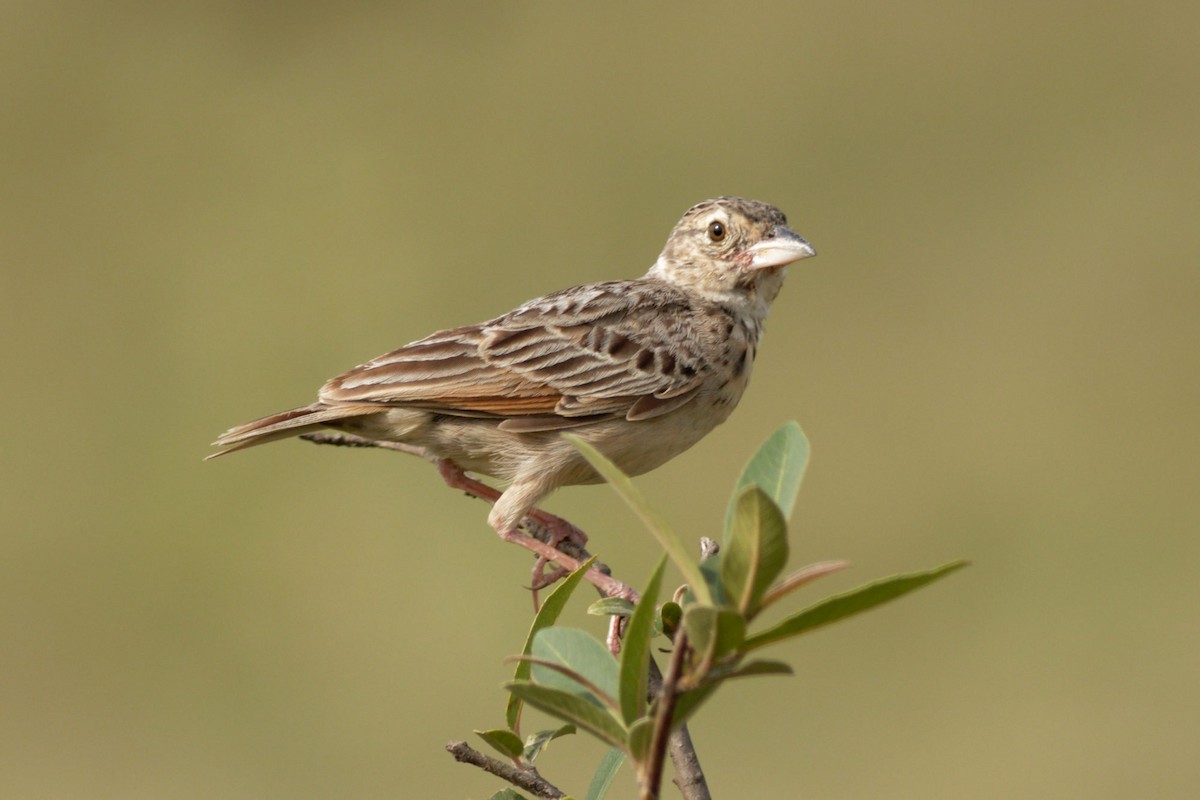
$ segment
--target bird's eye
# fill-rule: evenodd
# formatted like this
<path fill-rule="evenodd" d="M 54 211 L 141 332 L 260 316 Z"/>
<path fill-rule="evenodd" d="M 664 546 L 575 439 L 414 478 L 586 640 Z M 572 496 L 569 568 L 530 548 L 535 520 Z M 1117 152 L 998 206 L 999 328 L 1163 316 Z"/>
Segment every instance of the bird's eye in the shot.
<path fill-rule="evenodd" d="M 717 243 L 722 241 L 726 236 L 727 231 L 725 226 L 722 222 L 714 221 L 708 227 L 707 231 L 710 241 Z"/>

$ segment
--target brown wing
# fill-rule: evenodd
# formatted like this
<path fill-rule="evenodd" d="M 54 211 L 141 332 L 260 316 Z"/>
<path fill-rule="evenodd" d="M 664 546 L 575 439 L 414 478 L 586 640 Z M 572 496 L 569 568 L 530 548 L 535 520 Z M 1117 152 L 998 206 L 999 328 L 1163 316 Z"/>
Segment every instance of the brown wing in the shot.
<path fill-rule="evenodd" d="M 500 318 L 479 325 L 443 331 L 389 353 L 329 381 L 319 393 L 322 403 L 371 403 L 409 406 L 455 415 L 505 417 L 505 428 L 520 430 L 554 429 L 605 416 L 624 416 L 635 419 L 657 416 L 688 401 L 709 369 L 694 333 L 688 334 L 692 308 L 685 295 L 658 281 L 619 281 L 578 287 L 534 300 Z"/>

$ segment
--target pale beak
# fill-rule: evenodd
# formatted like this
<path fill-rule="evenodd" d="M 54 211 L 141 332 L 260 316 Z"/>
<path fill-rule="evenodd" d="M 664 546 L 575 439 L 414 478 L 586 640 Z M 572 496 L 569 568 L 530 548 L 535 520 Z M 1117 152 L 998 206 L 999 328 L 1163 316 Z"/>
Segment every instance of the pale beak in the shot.
<path fill-rule="evenodd" d="M 816 255 L 816 251 L 807 241 L 786 227 L 777 226 L 773 237 L 751 246 L 746 252 L 750 255 L 751 259 L 747 269 L 752 270 L 780 267 L 787 265 L 804 258 Z"/>

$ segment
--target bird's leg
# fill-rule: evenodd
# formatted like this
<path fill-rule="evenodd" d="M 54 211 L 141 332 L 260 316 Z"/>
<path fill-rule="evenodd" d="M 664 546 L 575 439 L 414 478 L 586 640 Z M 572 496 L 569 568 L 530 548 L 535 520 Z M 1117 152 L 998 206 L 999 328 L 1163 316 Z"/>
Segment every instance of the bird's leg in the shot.
<path fill-rule="evenodd" d="M 502 539 L 529 550 L 539 557 L 535 569 L 534 582 L 535 588 L 545 587 L 544 568 L 550 563 L 558 564 L 564 574 L 578 570 L 582 561 L 562 551 L 552 544 L 522 533 L 514 527 L 507 530 L 497 531 Z M 437 461 L 438 469 L 447 485 L 494 504 L 501 494 L 498 490 L 466 475 L 458 465 L 447 459 Z M 636 604 L 639 594 L 628 585 L 593 567 L 584 576 L 608 597 L 623 597 Z M 535 509 L 525 516 L 551 533 L 551 541 L 559 545 L 574 540 L 569 536 L 558 536 L 556 531 L 550 530 L 549 520 L 553 520 L 582 535 L 581 531 L 557 517 Z M 550 582 L 562 576 L 556 575 Z"/>
<path fill-rule="evenodd" d="M 582 562 L 564 554 L 546 543 L 525 534 L 514 528 L 500 534 L 502 539 L 529 550 L 547 562 L 557 563 L 566 572 L 574 572 L 582 566 Z M 637 592 L 626 584 L 599 570 L 593 566 L 585 573 L 585 578 L 596 587 L 607 597 L 622 597 L 636 603 L 639 596 Z"/>
<path fill-rule="evenodd" d="M 501 495 L 500 491 L 480 481 L 470 477 L 456 464 L 448 459 L 441 459 L 436 462 L 439 473 L 450 488 L 460 490 L 472 496 L 486 501 L 494 505 Z"/>
<path fill-rule="evenodd" d="M 587 537 L 584 532 L 565 519 L 540 509 L 535 508 L 526 513 L 526 518 L 540 525 L 549 535 L 549 544 L 555 547 L 563 542 L 571 542 L 581 547 L 586 545 Z M 501 494 L 498 490 L 470 477 L 455 463 L 447 459 L 443 459 L 437 462 L 438 470 L 447 485 L 494 504 Z"/>
<path fill-rule="evenodd" d="M 529 514 L 523 520 L 520 526 L 531 536 L 548 544 L 560 552 L 579 559 L 586 559 L 590 555 L 584 547 L 567 537 L 552 531 Z M 539 557 L 532 570 L 531 587 L 535 611 L 539 609 L 538 594 L 540 589 L 550 586 L 568 574 L 569 570 L 559 567 L 548 573 L 546 570 L 549 564 L 546 559 Z"/>
<path fill-rule="evenodd" d="M 573 568 L 567 568 L 562 561 L 564 555 L 559 546 L 566 542 L 571 542 L 581 549 L 586 540 L 586 534 L 565 520 L 534 508 L 526 516 L 526 526 L 532 523 L 545 531 L 545 536 L 527 536 L 517 533 L 521 540 L 530 540 L 545 543 L 555 555 L 552 557 L 539 552 L 531 573 L 531 585 L 535 610 L 539 607 L 538 592 L 565 576 Z M 497 489 L 469 476 L 452 460 L 442 459 L 437 462 L 438 471 L 448 486 L 484 500 L 494 505 L 502 493 Z M 512 539 L 500 532 L 501 538 L 532 549 L 522 541 Z M 559 564 L 559 568 L 549 573 L 545 570 L 551 562 Z"/>
<path fill-rule="evenodd" d="M 583 553 L 587 538 L 583 531 L 561 518 L 535 508 L 528 513 L 524 522 L 525 528 L 533 525 L 542 528 L 546 537 L 536 536 L 535 538 L 544 540 L 557 551 L 562 552 L 562 546 L 566 544 L 572 545 L 574 550 Z M 570 572 L 561 566 L 547 574 L 548 561 L 539 557 L 532 570 L 531 586 L 535 610 L 539 609 L 538 593 L 540 589 L 551 585 Z"/>
<path fill-rule="evenodd" d="M 586 534 L 567 520 L 534 507 L 527 516 L 542 525 L 554 538 L 556 543 L 568 541 L 582 547 L 586 545 L 588 538 Z"/>

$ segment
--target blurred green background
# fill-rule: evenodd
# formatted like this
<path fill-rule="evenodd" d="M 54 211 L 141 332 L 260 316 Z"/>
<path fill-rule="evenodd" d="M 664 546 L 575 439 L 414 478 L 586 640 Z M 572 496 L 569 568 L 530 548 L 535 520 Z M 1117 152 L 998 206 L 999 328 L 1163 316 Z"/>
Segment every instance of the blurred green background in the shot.
<path fill-rule="evenodd" d="M 443 742 L 501 722 L 503 656 L 517 651 L 529 619 L 526 556 L 497 542 L 481 504 L 444 489 L 428 464 L 392 454 L 321 449 L 290 441 L 206 465 L 207 442 L 229 425 L 310 400 L 324 378 L 437 328 L 479 321 L 556 287 L 643 274 L 685 208 L 717 193 L 743 194 L 779 204 L 821 255 L 795 266 L 774 311 L 750 391 L 729 423 L 639 484 L 690 539 L 715 532 L 738 470 L 757 444 L 787 418 L 803 425 L 815 451 L 793 529 L 794 563 L 845 557 L 856 567 L 807 590 L 804 601 L 884 575 L 968 556 L 975 567 L 881 611 L 775 649 L 799 674 L 731 686 L 699 716 L 693 732 L 717 797 L 1194 798 L 1200 736 L 1200 269 L 1200 6 L 1162 3 L 983 3 L 390 4 L 13 2 L 0 5 L 0 316 L 9 413 L 0 472 L 0 796 L 15 798 L 486 798 L 499 784 L 442 753 Z M 656 548 L 604 486 L 562 490 L 548 505 L 590 532 L 596 550 L 632 583 L 644 581 Z M 581 793 L 601 748 L 578 736 L 546 755 L 547 777 Z M 627 774 L 612 796 L 632 796 Z"/>

